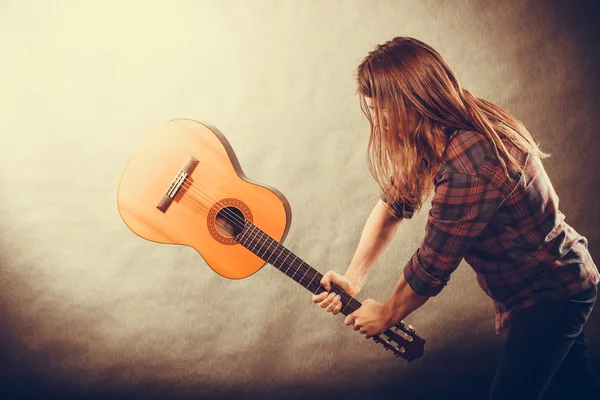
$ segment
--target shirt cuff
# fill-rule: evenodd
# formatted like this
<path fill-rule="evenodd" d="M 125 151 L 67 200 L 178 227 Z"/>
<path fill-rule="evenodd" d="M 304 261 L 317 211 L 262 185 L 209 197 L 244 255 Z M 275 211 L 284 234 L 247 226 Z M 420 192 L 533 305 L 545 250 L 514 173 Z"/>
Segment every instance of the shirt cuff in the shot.
<path fill-rule="evenodd" d="M 403 203 L 402 202 L 392 205 L 388 203 L 386 194 L 382 191 L 380 191 L 380 196 L 381 200 L 389 206 L 392 210 L 395 216 L 400 219 L 411 219 L 414 214 L 414 208 Z"/>
<path fill-rule="evenodd" d="M 403 273 L 406 281 L 417 295 L 429 297 L 436 296 L 443 289 L 446 284 L 446 282 L 436 278 L 426 271 L 419 260 L 419 250 L 417 250 L 404 268 Z"/>

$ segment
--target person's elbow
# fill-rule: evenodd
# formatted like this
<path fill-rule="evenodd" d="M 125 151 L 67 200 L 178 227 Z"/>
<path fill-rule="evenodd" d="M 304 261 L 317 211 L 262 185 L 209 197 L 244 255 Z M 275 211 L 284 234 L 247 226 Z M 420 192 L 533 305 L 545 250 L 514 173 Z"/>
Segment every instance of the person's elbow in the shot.
<path fill-rule="evenodd" d="M 402 216 L 399 216 L 394 209 L 381 199 L 379 199 L 376 206 L 379 212 L 378 213 L 381 217 L 382 221 L 387 225 L 393 225 L 391 226 L 397 225 L 403 220 Z"/>

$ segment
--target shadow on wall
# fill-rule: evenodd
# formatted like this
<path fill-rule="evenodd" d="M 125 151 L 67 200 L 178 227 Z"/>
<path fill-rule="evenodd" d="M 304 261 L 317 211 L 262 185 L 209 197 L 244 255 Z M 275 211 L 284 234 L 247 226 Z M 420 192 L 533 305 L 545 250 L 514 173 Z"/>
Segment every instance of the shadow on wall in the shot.
<path fill-rule="evenodd" d="M 514 108 L 528 111 L 530 124 L 525 124 L 536 138 L 540 138 L 542 150 L 549 151 L 552 156 L 543 162 L 560 199 L 560 209 L 566 214 L 566 222 L 589 239 L 589 249 L 593 259 L 600 265 L 600 230 L 597 222 L 600 215 L 600 183 L 596 172 L 600 164 L 600 141 L 597 136 L 600 123 L 600 114 L 596 111 L 600 102 L 600 53 L 599 49 L 600 33 L 597 23 L 600 6 L 597 2 L 589 1 L 566 2 L 557 0 L 544 3 L 544 8 L 535 2 L 528 2 L 527 16 L 523 21 L 533 21 L 533 25 L 545 28 L 544 42 L 534 42 L 527 53 L 519 54 L 525 68 L 515 68 L 515 72 L 523 74 L 514 78 L 518 81 L 526 83 L 527 91 L 515 99 Z M 556 26 L 545 26 L 544 22 L 549 14 Z M 521 30 L 513 32 L 514 35 L 527 34 L 527 25 L 523 25 Z M 548 53 L 554 58 L 549 60 L 545 58 Z M 567 49 L 559 48 L 567 42 Z M 559 73 L 554 68 L 554 64 L 558 64 Z M 535 46 L 539 46 L 541 51 L 537 52 Z M 530 82 L 532 72 L 535 79 Z M 559 78 L 557 83 L 551 78 Z"/>
<path fill-rule="evenodd" d="M 44 290 L 32 286 L 25 277 L 5 268 L 6 260 L 0 259 L 0 389 L 2 399 L 76 398 L 81 399 L 198 399 L 223 398 L 300 399 L 321 396 L 341 396 L 346 399 L 381 398 L 396 398 L 400 395 L 406 398 L 439 398 L 439 393 L 444 393 L 445 398 L 484 399 L 495 368 L 495 357 L 499 352 L 499 341 L 468 343 L 458 339 L 445 345 L 443 351 L 429 352 L 426 357 L 414 362 L 399 375 L 397 365 L 406 361 L 387 356 L 380 361 L 369 360 L 363 363 L 358 360 L 352 365 L 343 365 L 349 376 L 359 376 L 361 370 L 375 366 L 386 372 L 379 380 L 363 386 L 352 385 L 334 386 L 325 377 L 316 384 L 311 383 L 282 386 L 274 382 L 257 382 L 240 388 L 229 385 L 207 385 L 190 376 L 166 382 L 148 379 L 123 384 L 123 378 L 133 366 L 114 360 L 114 365 L 96 372 L 69 368 L 68 359 L 84 357 L 89 351 L 84 342 L 80 343 L 76 340 L 48 342 L 43 339 L 47 329 L 69 329 L 70 337 L 94 338 L 93 323 L 85 324 L 71 322 L 71 314 L 44 298 Z M 255 357 L 252 368 L 267 368 L 277 356 L 277 346 L 272 351 L 243 353 L 235 357 Z M 295 323 L 293 314 L 283 314 L 282 318 L 264 326 L 265 330 L 274 329 L 278 326 Z M 30 310 L 45 304 L 42 323 L 36 318 L 39 314 Z M 98 310 L 90 310 L 91 318 L 108 319 L 107 315 L 93 315 Z M 38 342 L 44 344 L 39 347 L 34 346 Z M 20 271 L 28 270 L 26 265 Z"/>
<path fill-rule="evenodd" d="M 179 383 L 137 382 L 129 387 L 111 388 L 110 374 L 120 375 L 118 367 L 95 385 L 87 387 L 79 384 L 76 376 L 57 379 L 62 373 L 56 368 L 47 368 L 52 359 L 60 359 L 60 349 L 49 348 L 32 355 L 30 350 L 21 348 L 18 340 L 4 323 L 0 332 L 1 345 L 0 352 L 5 356 L 0 363 L 2 374 L 2 399 L 66 398 L 89 399 L 140 399 L 152 398 L 157 400 L 168 399 L 247 399 L 251 398 L 270 399 L 302 399 L 319 397 L 353 399 L 375 398 L 380 399 L 396 399 L 400 398 L 425 400 L 434 399 L 486 400 L 497 358 L 501 349 L 501 343 L 480 343 L 470 345 L 459 340 L 448 344 L 446 351 L 431 355 L 420 361 L 415 362 L 400 375 L 385 374 L 381 376 L 380 381 L 364 387 L 342 386 L 336 388 L 327 383 L 327 377 L 318 385 L 297 385 L 281 387 L 265 387 L 255 390 L 227 387 L 213 387 L 200 384 L 192 385 L 188 382 L 180 382 L 181 386 L 173 387 Z M 548 400 L 557 399 L 552 387 L 544 398 Z M 401 362 L 393 358 L 382 362 L 391 364 Z M 268 364 L 269 353 L 260 358 Z M 358 361 L 355 368 L 362 368 Z"/>
<path fill-rule="evenodd" d="M 161 383 L 156 381 L 136 382 L 128 386 L 114 387 L 112 376 L 117 380 L 123 367 L 116 365 L 113 370 L 106 371 L 91 385 L 82 384 L 79 376 L 69 375 L 60 365 L 64 355 L 76 351 L 85 352 L 85 348 L 74 348 L 73 343 L 57 343 L 42 349 L 25 349 L 18 338 L 25 328 L 14 312 L 3 308 L 0 332 L 0 352 L 3 356 L 0 362 L 3 399 L 71 398 L 86 399 L 140 399 L 144 398 L 163 399 L 215 399 L 219 398 L 236 399 L 252 398 L 271 399 L 300 399 L 324 396 L 351 399 L 378 398 L 439 399 L 441 393 L 445 393 L 443 398 L 470 399 L 485 399 L 493 373 L 496 359 L 490 355 L 499 353 L 499 346 L 481 343 L 470 345 L 461 342 L 448 343 L 447 350 L 414 362 L 399 376 L 390 373 L 381 376 L 380 381 L 363 387 L 342 386 L 333 388 L 324 376 L 321 384 L 313 385 L 301 384 L 281 387 L 257 384 L 257 389 L 212 386 L 186 381 Z M 266 352 L 258 357 L 257 367 L 268 365 L 273 352 Z M 404 361 L 391 358 L 380 362 L 390 365 L 389 371 L 397 370 L 393 365 Z M 358 360 L 352 369 L 365 368 Z M 9 291 L 3 290 L 3 294 L 11 296 Z M 10 325 L 22 327 L 17 330 Z"/>

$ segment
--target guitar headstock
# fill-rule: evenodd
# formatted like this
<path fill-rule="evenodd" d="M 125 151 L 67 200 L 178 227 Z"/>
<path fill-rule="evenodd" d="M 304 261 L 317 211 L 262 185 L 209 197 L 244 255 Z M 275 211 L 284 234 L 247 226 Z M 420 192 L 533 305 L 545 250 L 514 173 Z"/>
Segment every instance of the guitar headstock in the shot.
<path fill-rule="evenodd" d="M 382 345 L 385 349 L 393 352 L 397 357 L 401 357 L 410 362 L 424 355 L 424 348 L 425 340 L 416 334 L 415 329 L 410 325 L 405 324 L 403 320 L 378 335 L 371 337 L 374 341 Z M 348 294 L 340 287 L 333 283 L 331 283 L 330 291 L 340 295 L 343 306 L 340 313 L 347 315 L 358 309 L 362 304 L 357 300 Z"/>
<path fill-rule="evenodd" d="M 393 352 L 396 357 L 401 357 L 410 362 L 424 355 L 424 346 L 425 340 L 416 334 L 415 329 L 410 325 L 406 325 L 402 320 L 400 322 L 378 335 L 371 337 L 374 341 L 382 345 L 385 349 Z"/>

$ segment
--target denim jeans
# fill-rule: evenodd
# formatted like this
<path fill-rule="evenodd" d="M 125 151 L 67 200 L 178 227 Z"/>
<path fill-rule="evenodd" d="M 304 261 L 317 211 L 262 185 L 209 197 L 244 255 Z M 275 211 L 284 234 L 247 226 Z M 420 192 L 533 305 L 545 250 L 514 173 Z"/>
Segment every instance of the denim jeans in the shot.
<path fill-rule="evenodd" d="M 597 374 L 591 370 L 585 350 L 586 346 L 583 329 L 597 298 L 597 288 L 595 286 L 568 299 L 557 301 L 542 301 L 515 313 L 508 332 L 506 344 L 490 389 L 490 400 L 500 400 L 541 399 L 551 381 L 555 384 L 563 399 L 600 399 L 600 385 Z"/>

